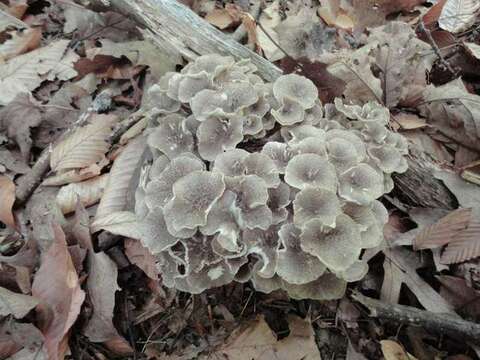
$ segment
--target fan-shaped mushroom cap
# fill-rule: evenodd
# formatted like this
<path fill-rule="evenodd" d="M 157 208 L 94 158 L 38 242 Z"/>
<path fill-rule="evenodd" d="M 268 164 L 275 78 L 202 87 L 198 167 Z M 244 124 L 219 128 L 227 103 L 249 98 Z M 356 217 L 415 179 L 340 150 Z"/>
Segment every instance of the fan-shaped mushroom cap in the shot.
<path fill-rule="evenodd" d="M 278 123 L 284 126 L 287 126 L 302 122 L 305 115 L 305 111 L 303 107 L 296 101 L 287 97 L 281 100 L 281 106 L 277 109 L 272 109 L 271 112 L 272 115 Z"/>
<path fill-rule="evenodd" d="M 379 201 L 378 200 L 374 200 L 370 205 L 372 210 L 375 215 L 375 217 L 379 223 L 383 226 L 383 225 L 387 224 L 389 217 L 388 211 L 387 210 L 383 204 Z"/>
<path fill-rule="evenodd" d="M 363 127 L 360 133 L 365 140 L 369 142 L 374 142 L 378 144 L 379 144 L 383 143 L 388 134 L 389 131 L 387 129 L 384 124 L 379 123 L 375 122 L 371 122 L 373 123 L 369 123 L 363 124 Z"/>
<path fill-rule="evenodd" d="M 221 175 L 215 173 L 203 171 L 194 171 L 183 177 L 174 183 L 173 188 L 174 197 L 165 205 L 164 210 L 166 217 L 167 226 L 170 224 L 172 228 L 178 231 L 185 229 L 194 229 L 198 226 L 205 226 L 207 219 L 207 215 L 214 203 L 218 200 L 225 190 L 225 184 Z"/>
<path fill-rule="evenodd" d="M 320 156 L 315 154 L 300 154 L 293 157 L 288 164 L 285 171 L 285 180 L 289 185 L 298 189 L 302 189 L 308 186 L 324 188 L 329 190 L 336 191 L 337 185 L 337 179 L 334 166 Z"/>
<path fill-rule="evenodd" d="M 380 219 L 377 219 L 371 205 L 366 205 L 364 206 L 351 203 L 347 203 L 343 209 L 344 213 L 352 218 L 358 226 L 361 237 L 361 248 L 371 248 L 379 245 L 383 240 L 383 224 L 380 223 Z"/>
<path fill-rule="evenodd" d="M 361 158 L 356 149 L 354 145 L 349 141 L 343 138 L 335 137 L 327 141 L 326 146 L 328 154 L 329 161 L 335 166 L 337 173 L 342 173 L 347 170 L 358 164 Z"/>
<path fill-rule="evenodd" d="M 284 280 L 291 284 L 306 284 L 319 278 L 326 271 L 326 266 L 316 257 L 302 251 L 300 247 L 300 230 L 290 223 L 286 223 L 279 229 L 279 236 L 282 248 L 278 250 L 278 255 L 276 273 Z"/>
<path fill-rule="evenodd" d="M 336 194 L 330 190 L 313 187 L 306 187 L 297 194 L 293 203 L 294 213 L 294 222 L 297 227 L 302 228 L 309 221 L 315 219 L 319 220 L 323 226 L 335 227 L 335 219 L 341 212 L 340 203 Z"/>
<path fill-rule="evenodd" d="M 288 215 L 286 208 L 291 202 L 290 197 L 291 190 L 289 186 L 283 182 L 281 182 L 278 187 L 268 189 L 269 198 L 267 204 L 272 212 L 272 221 L 274 225 L 282 222 L 287 219 Z"/>
<path fill-rule="evenodd" d="M 270 188 L 278 186 L 280 182 L 279 173 L 277 168 L 274 162 L 271 158 L 266 155 L 262 153 L 250 153 L 243 161 L 245 165 L 247 175 L 256 175 L 265 181 L 266 185 Z"/>
<path fill-rule="evenodd" d="M 283 174 L 287 165 L 290 160 L 294 155 L 289 148 L 287 144 L 279 142 L 272 141 L 266 143 L 262 149 L 262 153 L 265 154 L 274 161 L 275 165 L 280 173 Z"/>
<path fill-rule="evenodd" d="M 225 56 L 217 54 L 206 54 L 208 55 L 203 55 L 195 59 L 195 61 L 190 63 L 182 69 L 182 73 L 187 74 L 198 74 L 204 72 L 212 74 L 212 78 L 216 76 L 221 72 L 227 69 L 232 67 L 235 63 L 234 57 L 229 56 Z"/>
<path fill-rule="evenodd" d="M 290 144 L 296 144 L 303 140 L 307 138 L 312 138 L 310 137 L 316 138 L 320 141 L 324 142 L 326 138 L 326 134 L 325 130 L 319 128 L 311 125 L 302 125 L 304 124 L 290 127 L 285 127 L 280 130 L 282 136 L 284 140 Z"/>
<path fill-rule="evenodd" d="M 268 294 L 274 291 L 278 290 L 282 288 L 282 281 L 280 277 L 276 275 L 270 278 L 264 278 L 254 273 L 251 275 L 253 275 L 251 279 L 253 285 L 256 291 L 257 291 Z"/>
<path fill-rule="evenodd" d="M 229 190 L 225 190 L 225 191 L 218 201 L 213 205 L 207 216 L 207 223 L 199 229 L 204 235 L 213 235 L 217 233 L 216 243 L 228 252 L 239 252 L 240 246 L 238 242 L 239 230 L 234 213 L 233 209 L 235 206 L 237 195 L 233 192 Z"/>
<path fill-rule="evenodd" d="M 179 82 L 178 89 L 178 100 L 184 103 L 189 103 L 192 98 L 199 92 L 205 89 L 211 89 L 213 85 L 211 79 L 211 75 L 205 72 L 203 72 L 193 75 L 187 75 L 183 76 Z"/>
<path fill-rule="evenodd" d="M 170 161 L 166 155 L 160 155 L 160 156 L 156 158 L 153 162 L 151 168 L 150 166 L 149 175 L 150 179 L 154 179 L 158 177 L 165 169 L 170 163 Z"/>
<path fill-rule="evenodd" d="M 358 161 L 362 161 L 366 156 L 367 154 L 365 145 L 362 139 L 355 134 L 354 132 L 346 130 L 340 129 L 333 129 L 326 132 L 326 137 L 327 141 L 331 139 L 340 138 L 345 140 L 352 144 L 356 151 L 358 157 Z"/>
<path fill-rule="evenodd" d="M 162 90 L 158 84 L 154 84 L 149 88 L 143 101 L 144 106 L 148 108 L 154 109 L 160 113 L 174 113 L 180 110 L 181 104 L 180 102 L 168 96 L 166 91 Z"/>
<path fill-rule="evenodd" d="M 390 174 L 394 172 L 401 173 L 405 172 L 408 168 L 408 165 L 405 159 L 396 148 L 388 145 L 382 145 L 380 146 L 373 146 L 369 147 L 368 152 L 377 167 L 387 174 Z"/>
<path fill-rule="evenodd" d="M 139 221 L 139 230 L 141 237 L 141 241 L 149 250 L 149 251 L 155 255 L 169 248 L 178 242 L 180 240 L 173 236 L 168 232 L 165 221 L 163 211 L 160 207 L 155 207 L 144 218 Z"/>
<path fill-rule="evenodd" d="M 282 288 L 286 290 L 289 296 L 294 299 L 330 300 L 339 299 L 343 297 L 345 293 L 347 283 L 333 274 L 327 272 L 317 279 L 309 283 L 300 285 L 291 284 L 285 281 L 282 284 Z"/>
<path fill-rule="evenodd" d="M 205 166 L 203 162 L 192 154 L 186 153 L 173 159 L 160 174 L 151 180 L 146 187 L 146 193 L 145 200 L 147 205 L 151 210 L 155 207 L 164 207 L 167 202 L 173 197 L 173 185 L 177 180 L 194 171 L 200 170 L 204 170 Z"/>
<path fill-rule="evenodd" d="M 335 228 L 326 228 L 320 219 L 315 219 L 310 221 L 305 224 L 301 234 L 301 247 L 304 251 L 317 257 L 330 269 L 335 272 L 344 270 L 354 263 L 360 254 L 361 248 L 360 232 L 356 223 L 347 215 L 341 214 L 337 217 Z"/>
<path fill-rule="evenodd" d="M 395 147 L 402 155 L 404 155 L 408 154 L 408 140 L 400 134 L 389 131 L 385 139 L 385 144 L 388 145 Z"/>
<path fill-rule="evenodd" d="M 387 125 L 390 119 L 390 114 L 389 109 L 378 103 L 374 101 L 370 101 L 363 105 L 362 112 L 358 119 L 359 120 L 365 123 L 377 123 Z"/>
<path fill-rule="evenodd" d="M 293 143 L 291 146 L 292 151 L 296 154 L 316 154 L 326 159 L 327 159 L 327 153 L 326 144 L 323 140 L 316 137 L 310 137 L 303 139 L 297 143 Z"/>
<path fill-rule="evenodd" d="M 309 109 L 313 107 L 318 97 L 318 90 L 312 81 L 302 76 L 295 74 L 290 74 L 286 75 L 283 75 L 278 78 L 273 85 L 273 91 L 275 98 L 281 102 L 288 98 L 293 100 L 300 104 L 303 109 Z"/>
<path fill-rule="evenodd" d="M 317 101 L 313 107 L 305 111 L 305 115 L 304 124 L 314 125 L 318 125 L 322 119 L 323 117 L 323 107 L 320 101 L 318 99 Z"/>
<path fill-rule="evenodd" d="M 358 105 L 350 105 L 344 104 L 342 99 L 340 98 L 335 98 L 334 101 L 334 105 L 336 110 L 350 119 L 355 119 L 355 120 L 359 119 L 360 116 L 361 118 L 362 111 L 362 107 Z M 330 110 L 329 115 L 332 116 L 333 114 L 333 108 L 330 107 L 329 110 Z"/>
<path fill-rule="evenodd" d="M 227 150 L 234 149 L 236 145 L 243 140 L 243 117 L 235 116 L 230 118 L 219 118 L 221 117 L 210 118 L 202 122 L 197 130 L 198 146 L 198 151 L 203 159 L 211 161 L 215 160 L 217 156 Z"/>
<path fill-rule="evenodd" d="M 248 254 L 255 254 L 260 259 L 259 263 L 255 264 L 254 272 L 255 272 L 262 277 L 266 278 L 270 278 L 275 275 L 275 271 L 277 259 L 277 250 L 279 242 L 278 227 L 273 226 L 266 230 L 253 229 L 253 230 L 248 229 L 243 232 L 243 239 L 248 247 Z"/>
<path fill-rule="evenodd" d="M 198 272 L 204 268 L 208 266 L 217 264 L 223 261 L 222 257 L 214 252 L 212 248 L 211 244 L 213 237 L 209 236 L 204 236 L 198 233 L 196 235 L 188 239 L 181 240 L 182 243 L 185 249 L 185 261 L 188 265 L 189 272 Z"/>
<path fill-rule="evenodd" d="M 212 265 L 206 266 L 197 272 L 193 271 L 183 277 L 176 279 L 176 288 L 181 291 L 187 292 L 193 294 L 199 294 L 208 289 L 223 286 L 233 281 L 234 275 L 225 261 Z"/>
<path fill-rule="evenodd" d="M 184 127 L 183 122 L 184 118 L 177 114 L 166 115 L 161 121 L 161 124 L 149 135 L 147 141 L 150 146 L 159 150 L 171 159 L 183 153 L 193 151 L 194 142 L 192 134 Z"/>
<path fill-rule="evenodd" d="M 246 171 L 246 167 L 243 161 L 248 157 L 250 153 L 242 149 L 232 149 L 221 154 L 215 159 L 213 171 L 232 177 L 245 175 Z"/>
<path fill-rule="evenodd" d="M 384 193 L 383 178 L 377 171 L 367 164 L 362 163 L 351 168 L 341 175 L 339 179 L 339 195 L 343 198 L 349 201 L 362 205 L 368 204 L 379 197 Z"/>
<path fill-rule="evenodd" d="M 263 129 L 263 122 L 262 117 L 253 114 L 249 114 L 244 117 L 243 126 L 243 131 L 244 135 L 254 135 L 260 133 Z"/>
<path fill-rule="evenodd" d="M 365 277 L 369 269 L 368 264 L 366 261 L 357 260 L 348 268 L 336 274 L 338 275 L 338 276 L 348 282 L 355 282 L 360 280 Z"/>

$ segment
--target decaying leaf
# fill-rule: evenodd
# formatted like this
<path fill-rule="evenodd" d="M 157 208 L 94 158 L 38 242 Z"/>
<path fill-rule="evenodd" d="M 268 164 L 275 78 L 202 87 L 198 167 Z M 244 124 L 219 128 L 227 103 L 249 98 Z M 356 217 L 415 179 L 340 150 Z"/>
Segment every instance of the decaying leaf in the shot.
<path fill-rule="evenodd" d="M 416 237 L 413 244 L 415 249 L 430 249 L 443 246 L 453 241 L 469 226 L 471 215 L 471 209 L 467 208 L 468 209 L 458 209 L 450 213 L 432 225 L 424 227 Z"/>
<path fill-rule="evenodd" d="M 0 86 L 2 90 L 0 97 L 0 105 L 6 105 L 15 98 L 18 93 L 28 93 L 38 87 L 42 81 L 49 79 L 53 80 L 56 78 L 63 80 L 67 80 L 72 78 L 78 74 L 73 68 L 73 62 L 77 60 L 78 56 L 72 51 L 67 51 L 69 40 L 58 40 L 46 46 L 22 55 L 14 57 L 5 63 L 0 65 Z"/>
<path fill-rule="evenodd" d="M 100 161 L 104 158 L 106 152 L 109 148 L 109 144 L 105 141 L 111 133 L 113 124 L 118 118 L 113 115 L 96 115 L 92 123 L 84 127 L 79 128 L 65 139 L 57 144 L 53 149 L 50 162 L 52 170 L 56 171 L 63 170 L 67 170 L 86 167 Z"/>
<path fill-rule="evenodd" d="M 130 262 L 136 265 L 149 277 L 154 280 L 158 280 L 159 271 L 156 265 L 156 260 L 153 254 L 149 251 L 147 247 L 144 247 L 140 241 L 132 239 L 126 239 L 124 244 L 125 248 L 125 253 L 128 258 Z"/>
<path fill-rule="evenodd" d="M 452 306 L 448 303 L 428 284 L 417 274 L 416 269 L 422 266 L 418 255 L 406 249 L 400 248 L 384 249 L 385 256 L 384 267 L 385 274 L 381 292 L 381 299 L 389 303 L 396 304 L 398 303 L 402 283 L 409 287 L 423 307 L 429 311 L 439 313 L 448 313 L 455 314 Z"/>
<path fill-rule="evenodd" d="M 441 263 L 448 264 L 457 263 L 472 259 L 480 256 L 480 221 L 477 219 L 471 221 L 467 228 L 456 235 L 454 239 L 451 240 L 441 256 Z"/>
<path fill-rule="evenodd" d="M 12 180 L 5 176 L 0 176 L 0 221 L 6 225 L 12 228 L 16 227 L 15 221 L 12 210 L 13 205 L 15 201 L 15 185 Z"/>
<path fill-rule="evenodd" d="M 78 200 L 86 207 L 97 203 L 100 199 L 103 193 L 108 180 L 109 174 L 105 174 L 83 182 L 70 184 L 65 186 L 60 189 L 56 197 L 57 203 L 60 207 L 63 213 L 66 214 L 74 211 Z"/>
<path fill-rule="evenodd" d="M 430 124 L 450 138 L 468 147 L 478 150 L 480 150 L 480 143 L 478 140 L 480 137 L 480 96 L 468 92 L 460 78 L 443 85 L 436 87 L 432 85 L 428 86 L 424 92 L 424 104 L 421 109 Z"/>
<path fill-rule="evenodd" d="M 416 358 L 406 352 L 402 345 L 395 341 L 391 340 L 381 340 L 381 349 L 384 356 L 386 360 L 416 360 Z"/>
<path fill-rule="evenodd" d="M 321 358 L 317 347 L 312 326 L 310 322 L 295 316 L 289 316 L 288 320 L 290 331 L 289 336 L 281 340 L 277 340 L 274 334 L 265 321 L 263 317 L 259 316 L 255 321 L 251 322 L 248 326 L 240 328 L 233 332 L 226 344 L 216 351 L 217 356 L 223 358 L 227 358 L 231 360 L 256 359 L 299 360 L 312 360 Z"/>
<path fill-rule="evenodd" d="M 40 45 L 41 35 L 42 35 L 41 28 L 30 28 L 23 32 L 16 32 L 12 33 L 11 38 L 0 45 L 0 61 L 4 62 L 16 56 L 27 52 L 36 49 Z"/>
<path fill-rule="evenodd" d="M 15 293 L 5 288 L 0 287 L 0 316 L 13 315 L 15 318 L 20 319 L 22 318 L 31 310 L 37 305 L 39 301 L 35 298 L 31 296 Z"/>
<path fill-rule="evenodd" d="M 280 0 L 276 0 L 268 5 L 262 12 L 258 21 L 257 30 L 259 44 L 266 58 L 273 62 L 282 59 L 284 55 L 276 44 L 279 44 L 279 36 L 275 30 L 275 27 L 281 23 L 280 6 Z"/>
<path fill-rule="evenodd" d="M 440 275 L 435 277 L 441 283 L 440 295 L 446 299 L 450 303 L 462 314 L 466 314 L 476 320 L 480 320 L 480 291 L 468 286 L 466 281 L 462 278 L 448 275 Z"/>
<path fill-rule="evenodd" d="M 458 33 L 467 29 L 474 24 L 476 18 L 477 12 L 480 8 L 480 2 L 477 0 L 447 0 L 443 7 L 438 21 L 440 28 L 454 33 Z"/>
<path fill-rule="evenodd" d="M 235 23 L 235 19 L 231 16 L 228 10 L 224 8 L 215 8 L 206 15 L 204 19 L 211 24 L 220 29 L 225 29 L 231 26 Z"/>
<path fill-rule="evenodd" d="M 32 294 L 41 301 L 40 307 L 43 314 L 52 320 L 41 329 L 45 337 L 45 347 L 50 359 L 56 360 L 63 359 L 68 343 L 68 333 L 80 312 L 81 306 L 85 298 L 85 292 L 81 289 L 78 276 L 76 272 L 65 241 L 65 236 L 61 228 L 57 225 L 53 225 L 55 237 L 54 241 L 42 258 L 41 265 L 35 276 L 32 287 Z"/>
<path fill-rule="evenodd" d="M 92 224 L 92 233 L 101 230 L 105 230 L 117 235 L 121 235 L 126 237 L 130 237 L 136 239 L 140 238 L 137 219 L 134 213 L 126 211 L 117 211 L 119 212 L 114 212 L 95 219 L 95 220 Z"/>
<path fill-rule="evenodd" d="M 138 175 L 145 156 L 146 142 L 143 138 L 139 138 L 130 142 L 115 160 L 111 170 L 110 175 L 104 193 L 97 210 L 95 218 L 98 219 L 115 212 L 125 210 L 128 203 L 133 198 L 138 180 Z"/>

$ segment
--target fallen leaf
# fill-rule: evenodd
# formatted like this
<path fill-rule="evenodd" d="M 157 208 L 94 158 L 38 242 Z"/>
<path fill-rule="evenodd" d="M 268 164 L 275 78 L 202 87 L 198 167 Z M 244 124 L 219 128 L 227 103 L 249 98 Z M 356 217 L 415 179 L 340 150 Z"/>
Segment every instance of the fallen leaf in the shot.
<path fill-rule="evenodd" d="M 62 6 L 65 19 L 63 30 L 66 35 L 76 31 L 76 36 L 82 38 L 94 33 L 102 28 L 106 26 L 104 19 L 99 13 L 83 7 L 78 4 L 72 5 L 66 4 Z"/>
<path fill-rule="evenodd" d="M 392 304 L 397 304 L 399 300 L 401 285 L 404 283 L 415 295 L 422 306 L 429 311 L 437 313 L 446 313 L 455 314 L 452 306 L 448 303 L 428 284 L 418 275 L 416 271 L 422 264 L 419 259 L 419 255 L 404 248 L 392 248 L 383 250 L 386 257 L 384 263 L 384 273 L 385 273 L 380 296 L 382 300 Z"/>
<path fill-rule="evenodd" d="M 445 6 L 446 0 L 440 0 L 436 2 L 422 18 L 422 20 L 427 27 L 433 26 L 438 20 L 442 11 L 444 4 Z"/>
<path fill-rule="evenodd" d="M 0 105 L 6 105 L 15 98 L 15 96 L 21 93 L 29 93 L 40 85 L 45 80 L 53 80 L 57 78 L 61 80 L 68 80 L 76 76 L 77 72 L 73 68 L 73 64 L 79 57 L 72 51 L 66 51 L 70 40 L 57 40 L 44 47 L 37 49 L 26 54 L 17 56 L 0 65 L 0 86 L 2 90 L 0 97 Z"/>
<path fill-rule="evenodd" d="M 441 256 L 441 262 L 444 264 L 449 264 L 463 262 L 480 256 L 480 221 L 477 219 L 471 221 L 467 228 L 456 235 L 448 244 Z"/>
<path fill-rule="evenodd" d="M 320 359 L 320 354 L 315 341 L 315 337 L 311 323 L 296 316 L 289 316 L 288 319 L 290 333 L 288 337 L 278 340 L 261 315 L 257 319 L 247 325 L 235 330 L 226 342 L 220 349 L 216 351 L 216 356 L 233 360 L 256 359 L 297 360 L 307 360 Z"/>
<path fill-rule="evenodd" d="M 42 33 L 41 28 L 31 28 L 21 32 L 15 32 L 11 33 L 11 38 L 6 41 L 0 45 L 0 61 L 4 62 L 14 57 L 24 53 L 28 52 L 37 48 L 40 44 Z"/>
<path fill-rule="evenodd" d="M 429 226 L 424 227 L 415 238 L 413 245 L 415 250 L 426 249 L 431 249 L 443 246 L 455 240 L 469 226 L 471 215 L 471 208 L 465 209 L 458 209 L 451 212 L 447 215 L 443 217 L 435 223 Z"/>
<path fill-rule="evenodd" d="M 41 265 L 35 276 L 32 287 L 32 294 L 41 301 L 40 307 L 43 314 L 50 314 L 51 321 L 41 329 L 45 337 L 45 347 L 50 359 L 55 360 L 62 359 L 66 351 L 68 344 L 68 334 L 71 327 L 78 317 L 83 302 L 85 298 L 85 292 L 81 289 L 78 276 L 76 272 L 65 241 L 65 236 L 59 225 L 53 225 L 55 237 L 51 246 L 43 255 Z"/>
<path fill-rule="evenodd" d="M 395 341 L 391 340 L 381 340 L 380 343 L 382 352 L 386 360 L 416 360 L 416 358 L 406 352 L 402 345 Z"/>
<path fill-rule="evenodd" d="M 116 235 L 119 235 L 136 239 L 140 239 L 140 229 L 138 229 L 138 223 L 136 215 L 134 213 L 126 211 L 117 211 L 119 212 L 114 212 L 95 219 L 91 226 L 92 232 L 96 232 L 100 230 L 104 230 Z"/>
<path fill-rule="evenodd" d="M 28 162 L 30 157 L 30 151 L 32 146 L 31 129 L 39 126 L 43 119 L 42 111 L 38 102 L 28 93 L 18 93 L 5 107 L 0 110 L 0 128 L 6 128 L 8 137 L 14 140 L 19 147 L 23 158 L 25 162 Z"/>
<path fill-rule="evenodd" d="M 106 185 L 108 180 L 109 174 L 103 174 L 103 175 L 78 183 L 69 184 L 59 189 L 56 199 L 57 203 L 60 207 L 63 213 L 67 214 L 74 211 L 77 203 L 77 199 L 86 207 L 90 206 L 98 202 L 103 194 Z"/>
<path fill-rule="evenodd" d="M 463 44 L 466 49 L 467 49 L 468 53 L 478 60 L 480 60 L 480 45 L 470 42 L 464 42 Z"/>
<path fill-rule="evenodd" d="M 66 170 L 87 167 L 102 160 L 110 146 L 106 141 L 107 137 L 111 134 L 113 125 L 117 120 L 116 115 L 99 115 L 95 115 L 92 123 L 83 127 L 78 129 L 54 147 L 51 155 L 50 164 L 53 171 Z"/>
<path fill-rule="evenodd" d="M 147 247 L 144 247 L 140 241 L 133 239 L 126 239 L 124 244 L 125 248 L 125 253 L 131 263 L 135 264 L 137 266 L 150 278 L 154 280 L 158 280 L 159 271 L 156 265 L 157 260 L 153 254 L 149 251 Z"/>
<path fill-rule="evenodd" d="M 447 0 L 442 9 L 439 19 L 438 18 L 439 27 L 453 33 L 458 33 L 467 29 L 474 24 L 476 18 L 477 12 L 480 8 L 480 2 L 477 0 Z"/>
<path fill-rule="evenodd" d="M 480 292 L 467 285 L 466 279 L 448 275 L 440 275 L 435 277 L 441 283 L 440 295 L 446 299 L 450 303 L 461 313 L 476 320 L 480 320 Z"/>
<path fill-rule="evenodd" d="M 13 315 L 16 319 L 20 319 L 24 317 L 39 303 L 38 299 L 31 296 L 16 293 L 0 286 L 0 316 L 4 316 Z"/>
<path fill-rule="evenodd" d="M 222 30 L 227 28 L 231 26 L 235 23 L 235 19 L 230 15 L 229 11 L 224 8 L 215 8 L 207 14 L 204 18 L 206 21 L 218 28 Z"/>
<path fill-rule="evenodd" d="M 426 120 L 422 118 L 415 114 L 407 113 L 401 112 L 403 113 L 395 114 L 394 118 L 394 122 L 400 125 L 401 129 L 406 130 L 412 130 L 426 127 L 428 125 L 427 124 Z"/>
<path fill-rule="evenodd" d="M 346 356 L 346 360 L 368 360 L 363 354 L 355 350 L 355 349 L 350 341 L 348 343 Z"/>
<path fill-rule="evenodd" d="M 134 199 L 135 189 L 137 188 L 138 174 L 145 157 L 146 141 L 141 137 L 130 142 L 123 150 L 120 155 L 116 158 L 112 167 L 108 181 L 103 195 L 98 206 L 95 220 L 104 216 L 109 215 L 115 212 L 125 210 L 126 206 Z"/>
<path fill-rule="evenodd" d="M 435 170 L 433 174 L 435 178 L 442 180 L 447 187 L 455 196 L 457 200 L 461 207 L 466 208 L 471 208 L 475 210 L 475 208 L 479 207 L 480 201 L 480 186 L 467 182 L 455 173 L 451 171 L 441 170 Z"/>
<path fill-rule="evenodd" d="M 87 288 L 89 296 L 93 309 L 93 314 L 82 332 L 93 342 L 104 342 L 119 337 L 119 335 L 112 322 L 115 303 L 115 292 L 120 289 L 117 283 L 118 270 L 116 265 L 104 252 L 95 253 L 90 248 L 88 256 L 88 273 Z"/>
<path fill-rule="evenodd" d="M 280 6 L 280 0 L 275 0 L 262 11 L 258 20 L 257 29 L 258 42 L 266 58 L 272 62 L 282 59 L 286 55 L 278 48 L 279 40 L 279 36 L 275 30 L 275 27 L 281 23 Z"/>
<path fill-rule="evenodd" d="M 5 176 L 0 176 L 0 221 L 6 225 L 14 229 L 16 228 L 16 225 L 12 210 L 15 199 L 15 185 L 12 180 Z"/>

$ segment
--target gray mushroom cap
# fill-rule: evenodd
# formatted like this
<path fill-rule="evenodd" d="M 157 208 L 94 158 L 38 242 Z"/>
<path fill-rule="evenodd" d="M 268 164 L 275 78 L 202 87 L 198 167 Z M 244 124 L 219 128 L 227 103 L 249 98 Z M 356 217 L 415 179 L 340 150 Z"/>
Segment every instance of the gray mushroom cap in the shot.
<path fill-rule="evenodd" d="M 303 109 L 309 109 L 313 107 L 318 97 L 318 90 L 312 81 L 302 76 L 295 74 L 290 74 L 286 75 L 283 75 L 278 78 L 273 85 L 273 93 L 277 100 L 281 102 L 288 98 L 293 100 L 300 104 Z"/>

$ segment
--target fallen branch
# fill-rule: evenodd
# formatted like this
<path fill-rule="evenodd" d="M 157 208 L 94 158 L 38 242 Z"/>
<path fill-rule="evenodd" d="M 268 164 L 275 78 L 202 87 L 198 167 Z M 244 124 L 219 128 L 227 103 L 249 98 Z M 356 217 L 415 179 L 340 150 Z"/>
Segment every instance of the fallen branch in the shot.
<path fill-rule="evenodd" d="M 439 334 L 447 334 L 454 337 L 466 338 L 477 344 L 480 344 L 480 325 L 469 321 L 464 320 L 460 317 L 454 314 L 442 313 L 434 313 L 408 306 L 395 304 L 397 305 L 390 304 L 371 298 L 365 296 L 355 291 L 350 297 L 369 309 L 371 317 L 379 318 L 407 324 L 420 326 L 426 329 Z"/>

